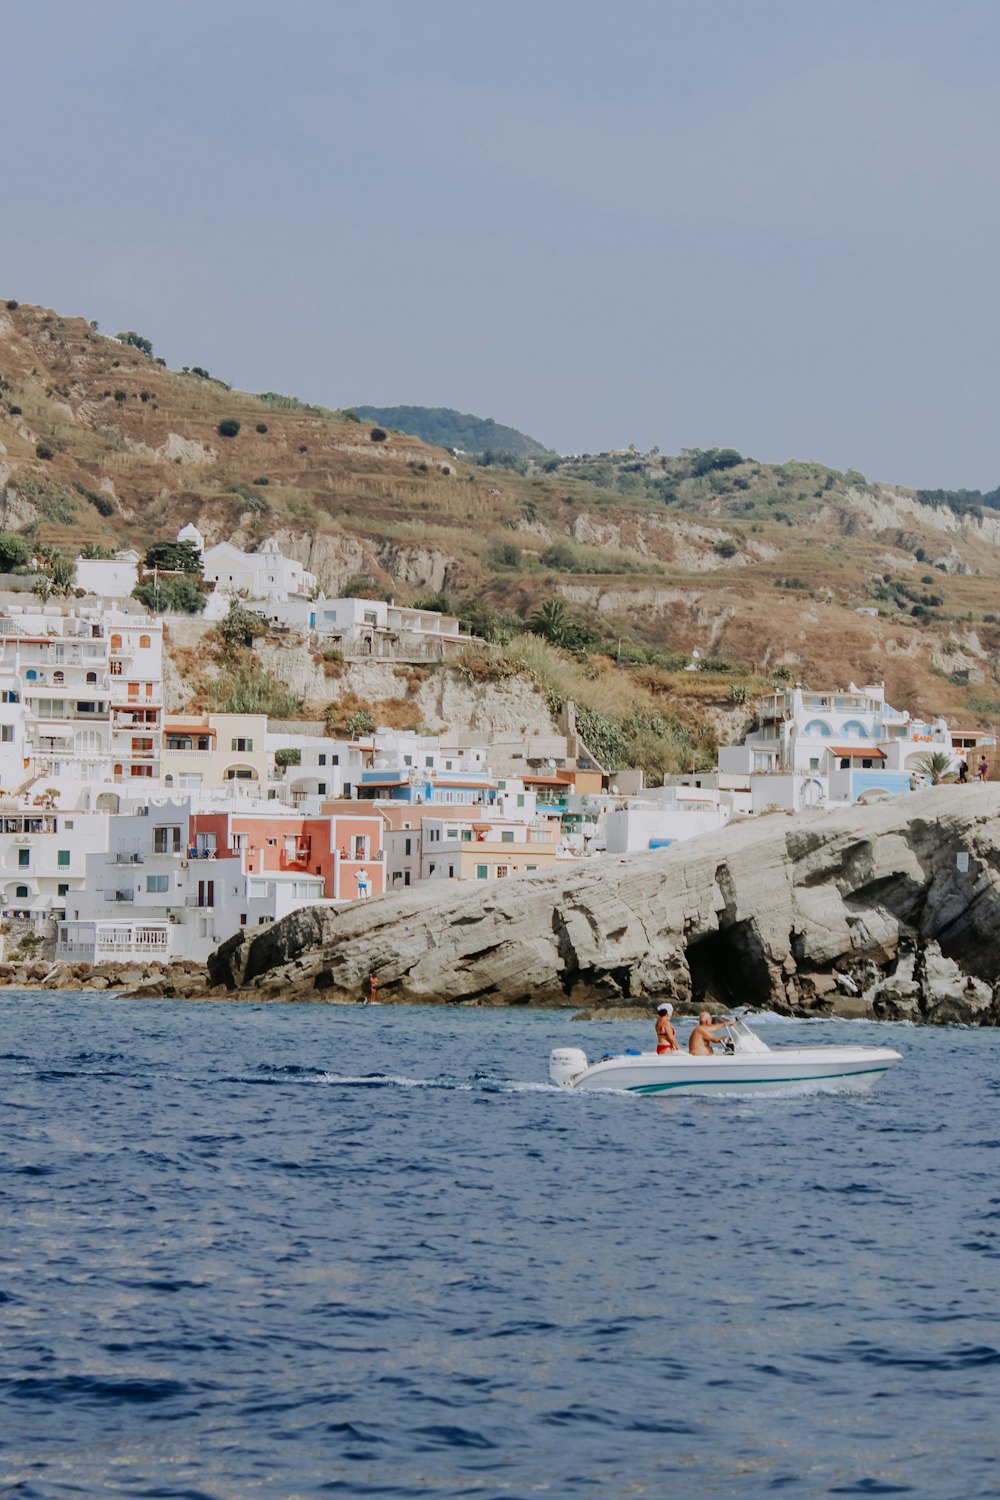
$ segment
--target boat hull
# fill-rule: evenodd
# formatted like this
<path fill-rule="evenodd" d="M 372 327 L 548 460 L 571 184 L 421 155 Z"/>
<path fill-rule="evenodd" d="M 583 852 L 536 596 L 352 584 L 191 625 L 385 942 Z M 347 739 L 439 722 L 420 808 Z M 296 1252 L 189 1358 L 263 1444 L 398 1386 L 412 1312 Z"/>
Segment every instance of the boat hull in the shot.
<path fill-rule="evenodd" d="M 579 1089 L 625 1091 L 638 1094 L 705 1095 L 743 1095 L 780 1092 L 867 1093 L 899 1059 L 901 1055 L 889 1048 L 785 1048 L 757 1053 L 716 1054 L 710 1057 L 693 1057 L 686 1053 L 625 1055 L 592 1064 L 570 1081 L 568 1086 Z"/>

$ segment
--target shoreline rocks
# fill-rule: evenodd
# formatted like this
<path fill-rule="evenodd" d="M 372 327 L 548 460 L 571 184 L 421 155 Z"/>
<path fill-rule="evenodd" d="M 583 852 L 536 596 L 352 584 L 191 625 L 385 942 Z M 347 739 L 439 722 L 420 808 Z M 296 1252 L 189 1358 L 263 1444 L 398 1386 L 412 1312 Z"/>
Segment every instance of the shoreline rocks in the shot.
<path fill-rule="evenodd" d="M 946 787 L 827 814 L 762 817 L 666 850 L 588 863 L 505 882 L 434 885 L 340 909 L 304 908 L 257 935 L 238 934 L 210 957 L 207 970 L 213 995 L 223 986 L 235 998 L 355 1002 L 367 993 L 369 975 L 377 974 L 381 1002 L 564 1006 L 594 1014 L 623 1007 L 641 1014 L 665 996 L 683 1013 L 702 1003 L 770 1008 L 784 1014 L 1000 1025 L 1000 786 Z"/>

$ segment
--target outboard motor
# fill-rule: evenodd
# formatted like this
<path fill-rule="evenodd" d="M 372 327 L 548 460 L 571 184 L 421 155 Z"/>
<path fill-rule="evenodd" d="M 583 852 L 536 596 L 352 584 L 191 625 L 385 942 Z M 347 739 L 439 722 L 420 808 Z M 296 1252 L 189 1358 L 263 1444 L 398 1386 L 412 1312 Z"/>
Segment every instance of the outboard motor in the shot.
<path fill-rule="evenodd" d="M 549 1075 L 552 1082 L 561 1086 L 568 1086 L 589 1066 L 587 1057 L 583 1049 L 568 1047 L 560 1047 L 552 1050 L 550 1056 Z"/>

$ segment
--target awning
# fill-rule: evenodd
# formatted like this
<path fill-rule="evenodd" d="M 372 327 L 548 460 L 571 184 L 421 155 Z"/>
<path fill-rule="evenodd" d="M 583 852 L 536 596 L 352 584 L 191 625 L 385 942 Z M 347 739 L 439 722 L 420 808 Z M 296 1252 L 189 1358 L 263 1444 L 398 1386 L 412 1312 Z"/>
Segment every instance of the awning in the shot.
<path fill-rule="evenodd" d="M 855 744 L 850 746 L 836 746 L 830 747 L 833 754 L 839 757 L 863 758 L 870 759 L 887 759 L 884 751 L 874 746 L 866 747 Z"/>

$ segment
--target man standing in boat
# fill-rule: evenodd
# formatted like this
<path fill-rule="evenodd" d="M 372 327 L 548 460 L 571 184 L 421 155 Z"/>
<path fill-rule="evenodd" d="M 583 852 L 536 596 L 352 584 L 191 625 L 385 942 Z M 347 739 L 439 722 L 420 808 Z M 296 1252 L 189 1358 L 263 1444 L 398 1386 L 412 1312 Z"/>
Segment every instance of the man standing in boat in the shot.
<path fill-rule="evenodd" d="M 688 1049 L 690 1054 L 696 1056 L 712 1056 L 716 1045 L 721 1045 L 722 1035 L 729 1023 L 725 1020 L 714 1024 L 710 1010 L 704 1010 L 699 1013 L 698 1023 L 689 1036 Z"/>
<path fill-rule="evenodd" d="M 657 1044 L 657 1055 L 675 1050 L 679 1050 L 675 1032 L 671 1020 L 673 1008 L 670 1003 L 664 1002 L 657 1006 L 657 1019 L 655 1025 Z"/>

